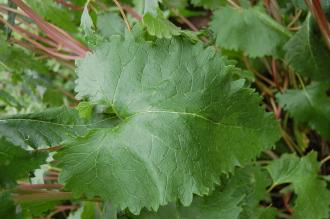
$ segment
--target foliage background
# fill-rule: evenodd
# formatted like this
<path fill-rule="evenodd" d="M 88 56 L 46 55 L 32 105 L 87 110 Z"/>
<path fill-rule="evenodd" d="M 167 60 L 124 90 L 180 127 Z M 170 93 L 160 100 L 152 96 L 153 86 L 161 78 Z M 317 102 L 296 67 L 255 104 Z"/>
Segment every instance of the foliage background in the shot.
<path fill-rule="evenodd" d="M 285 218 L 318 219 L 330 217 L 329 167 L 330 115 L 329 83 L 330 75 L 330 1 L 308 0 L 266 0 L 262 1 L 234 0 L 161 0 L 128 0 L 122 1 L 90 0 L 14 0 L 10 1 L 0 0 L 0 11 L 0 199 L 0 218 L 168 218 Z M 109 100 L 116 101 L 111 95 L 100 95 L 103 88 L 108 89 L 114 78 L 107 78 L 110 69 L 122 68 L 124 62 L 130 57 L 156 61 L 154 65 L 150 64 L 150 75 L 155 75 L 158 67 L 174 68 L 182 63 L 166 63 L 172 56 L 166 56 L 165 51 L 173 56 L 180 54 L 187 66 L 195 66 L 206 74 L 216 69 L 224 75 L 228 75 L 224 69 L 230 70 L 230 79 L 220 79 L 221 86 L 213 90 L 211 97 L 231 100 L 223 104 L 235 112 L 235 116 L 228 118 L 228 122 L 237 121 L 244 125 L 262 127 L 260 131 L 244 136 L 229 129 L 227 134 L 232 151 L 215 161 L 203 149 L 209 147 L 207 134 L 203 135 L 204 148 L 196 153 L 204 158 L 202 169 L 205 175 L 199 179 L 207 188 L 202 192 L 191 185 L 180 181 L 181 174 L 171 175 L 171 180 L 178 175 L 177 191 L 166 200 L 152 200 L 152 184 L 148 185 L 142 166 L 138 168 L 139 172 L 123 179 L 119 173 L 129 168 L 136 168 L 136 164 L 120 151 L 113 153 L 103 149 L 99 154 L 110 155 L 98 161 L 105 165 L 112 154 L 124 161 L 117 168 L 119 181 L 112 182 L 113 177 L 105 167 L 101 172 L 101 179 L 108 179 L 104 185 L 97 181 L 90 185 L 84 185 L 98 170 L 97 166 L 92 171 L 90 157 L 78 154 L 93 154 L 89 145 L 112 145 L 113 138 L 101 144 L 99 139 L 124 119 L 129 119 L 130 110 L 140 107 L 139 102 L 130 109 L 109 107 Z M 137 98 L 140 94 L 133 90 L 133 83 L 127 83 L 117 101 L 123 103 L 129 94 Z M 178 99 L 178 107 L 197 107 L 198 100 L 192 98 L 186 102 Z M 140 46 L 153 55 L 140 54 L 135 56 L 128 51 L 139 51 Z M 146 189 L 138 201 L 132 198 L 142 187 Z M 175 126 L 174 120 L 168 128 L 179 133 L 183 130 Z M 221 104 L 217 105 L 212 100 L 210 104 L 226 115 Z M 188 191 L 190 196 L 195 193 L 193 200 L 187 201 L 183 191 Z M 191 131 L 204 132 L 198 122 Z M 184 86 L 177 77 L 172 77 L 177 86 Z M 217 180 L 212 179 L 211 169 L 216 169 Z M 72 167 L 82 162 L 87 164 L 80 169 Z M 166 93 L 169 87 L 162 90 L 158 86 L 155 92 Z M 139 100 L 145 104 L 152 99 L 143 97 Z M 193 154 L 182 157 L 194 162 Z M 122 186 L 133 194 L 119 192 Z M 132 73 L 142 66 L 137 64 L 132 67 Z M 94 84 L 94 78 L 108 79 Z M 210 51 L 216 54 L 214 59 L 209 59 Z M 171 102 L 169 108 L 176 109 L 175 102 Z M 154 117 L 161 123 L 167 119 Z M 236 97 L 228 95 L 239 90 Z M 138 142 L 129 131 L 132 141 Z M 119 57 L 119 62 L 108 63 Z M 175 52 L 182 46 L 184 52 Z M 278 132 L 275 119 L 279 125 Z"/>

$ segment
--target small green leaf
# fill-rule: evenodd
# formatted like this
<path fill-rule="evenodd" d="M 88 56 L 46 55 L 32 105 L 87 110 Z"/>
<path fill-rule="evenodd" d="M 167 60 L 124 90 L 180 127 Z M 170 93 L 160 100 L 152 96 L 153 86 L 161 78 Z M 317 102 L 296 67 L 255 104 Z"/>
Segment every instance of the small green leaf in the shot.
<path fill-rule="evenodd" d="M 251 57 L 259 57 L 268 55 L 272 55 L 277 57 L 281 57 L 283 52 L 282 47 L 291 35 L 286 29 L 270 17 L 258 7 L 243 9 L 244 8 L 236 9 L 229 7 L 223 7 L 215 11 L 210 27 L 215 34 L 216 42 L 220 47 L 231 50 L 238 50 L 246 52 Z"/>
<path fill-rule="evenodd" d="M 91 103 L 87 102 L 80 102 L 77 107 L 76 110 L 77 108 L 80 117 L 84 119 L 91 119 L 93 111 L 93 105 Z"/>
<path fill-rule="evenodd" d="M 330 208 L 330 191 L 326 187 L 326 182 L 317 177 L 320 167 L 317 161 L 317 154 L 313 152 L 304 157 L 300 158 L 293 154 L 290 155 L 286 154 L 279 159 L 272 162 L 267 168 L 273 180 L 273 185 L 278 185 L 286 183 L 292 183 L 295 192 L 298 196 L 294 207 L 294 218 L 307 218 L 320 219 L 329 218 Z"/>
<path fill-rule="evenodd" d="M 290 40 L 285 46 L 284 48 L 286 51 L 286 58 L 291 66 L 300 74 L 304 76 L 307 76 L 315 80 L 330 80 L 330 76 L 329 72 L 330 66 L 330 53 L 322 41 L 322 38 L 314 33 L 313 28 L 313 20 L 311 15 L 309 14 L 305 22 L 302 27 Z"/>
<path fill-rule="evenodd" d="M 320 83 L 314 82 L 302 90 L 288 90 L 282 94 L 278 94 L 277 97 L 279 103 L 284 109 L 288 111 L 293 118 L 297 121 L 301 123 L 306 123 L 313 129 L 317 131 L 320 135 L 329 140 L 330 140 L 330 100 L 326 92 L 330 87 L 330 83 Z"/>
<path fill-rule="evenodd" d="M 84 9 L 81 18 L 80 28 L 81 27 L 83 29 L 84 33 L 88 35 L 93 33 L 94 24 L 92 19 L 90 15 L 89 16 L 89 11 L 88 7 L 89 1 L 85 4 Z"/>
<path fill-rule="evenodd" d="M 156 16 L 150 13 L 146 13 L 143 17 L 143 24 L 146 28 L 149 34 L 153 36 L 155 36 L 159 38 L 171 38 L 172 36 L 176 36 L 181 34 L 181 32 L 180 28 L 176 26 L 164 17 L 163 13 L 158 8 Z"/>

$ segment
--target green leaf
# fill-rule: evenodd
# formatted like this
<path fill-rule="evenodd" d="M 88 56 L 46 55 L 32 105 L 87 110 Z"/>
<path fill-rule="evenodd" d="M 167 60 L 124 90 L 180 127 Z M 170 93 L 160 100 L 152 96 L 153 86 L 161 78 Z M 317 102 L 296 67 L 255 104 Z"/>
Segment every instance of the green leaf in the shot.
<path fill-rule="evenodd" d="M 6 104 L 13 107 L 20 109 L 22 106 L 21 104 L 17 99 L 7 92 L 3 90 L 0 90 L 0 100 L 4 102 Z"/>
<path fill-rule="evenodd" d="M 27 151 L 9 142 L 2 138 L 0 138 L 0 187 L 9 187 L 15 185 L 17 179 L 26 178 L 29 176 L 29 172 L 37 168 L 42 164 L 45 163 L 46 157 L 47 159 L 47 154 L 40 152 L 31 151 Z"/>
<path fill-rule="evenodd" d="M 204 198 L 200 197 L 195 197 L 192 203 L 189 207 L 185 207 L 180 205 L 170 204 L 166 206 L 159 209 L 157 213 L 151 212 L 142 212 L 140 216 L 134 217 L 137 219 L 166 219 L 171 218 L 190 219 L 213 218 L 223 218 L 238 219 L 239 214 L 242 209 L 239 205 L 243 195 L 240 197 L 232 197 L 231 193 L 227 191 L 221 192 L 216 190 L 213 195 Z"/>
<path fill-rule="evenodd" d="M 47 104 L 52 107 L 58 107 L 63 105 L 64 97 L 63 93 L 60 90 L 49 87 L 45 92 L 43 95 L 43 102 Z"/>
<path fill-rule="evenodd" d="M 16 46 L 11 46 L 5 39 L 1 34 L 0 36 L 0 74 L 3 70 L 11 72 L 14 71 L 19 73 L 26 69 L 36 70 L 38 72 L 46 72 L 47 70 L 46 66 L 40 60 L 36 60 L 34 56 L 21 48 Z"/>
<path fill-rule="evenodd" d="M 229 66 L 211 47 L 204 49 L 202 44 L 194 45 L 180 38 L 172 38 L 172 40 L 157 40 L 153 42 L 136 41 L 129 33 L 125 40 L 115 37 L 111 38 L 109 43 L 105 43 L 78 63 L 78 76 L 76 90 L 79 98 L 88 97 L 91 101 L 100 102 L 112 107 L 122 121 L 115 128 L 94 130 L 85 136 L 68 142 L 56 157 L 60 162 L 59 168 L 64 168 L 59 179 L 77 196 L 84 194 L 88 197 L 99 196 L 123 209 L 127 207 L 134 213 L 138 213 L 142 207 L 155 209 L 159 206 L 178 199 L 185 205 L 189 205 L 194 194 L 203 195 L 209 193 L 219 181 L 219 174 L 233 170 L 235 166 L 244 165 L 254 159 L 263 150 L 272 147 L 279 136 L 278 125 L 271 114 L 266 113 L 260 105 L 262 99 L 251 89 L 244 87 L 244 80 L 232 80 L 233 74 L 238 70 L 233 66 Z"/>
<path fill-rule="evenodd" d="M 92 117 L 93 109 L 93 105 L 91 103 L 87 102 L 80 102 L 77 107 L 76 109 L 78 110 L 80 118 L 87 119 L 91 119 Z"/>
<path fill-rule="evenodd" d="M 218 9 L 220 7 L 225 5 L 226 4 L 226 0 L 191 0 L 191 3 L 196 6 L 201 6 L 207 9 Z"/>
<path fill-rule="evenodd" d="M 225 184 L 214 191 L 211 196 L 203 197 L 199 197 L 195 196 L 191 205 L 187 207 L 185 207 L 179 204 L 170 204 L 164 207 L 162 207 L 156 212 L 143 211 L 140 215 L 135 217 L 135 219 L 164 219 L 171 218 L 190 219 L 213 218 L 236 219 L 240 218 L 241 219 L 262 218 L 261 215 L 267 212 L 269 217 L 267 219 L 275 218 L 275 214 L 271 215 L 268 211 L 275 211 L 271 208 L 261 208 L 257 207 L 261 199 L 265 197 L 266 192 L 266 188 L 271 182 L 267 173 L 261 170 L 261 168 L 256 166 L 254 167 L 250 166 L 246 168 L 238 169 L 235 173 Z"/>
<path fill-rule="evenodd" d="M 156 15 L 151 14 L 153 13 L 146 13 L 143 17 L 142 21 L 147 30 L 150 35 L 155 36 L 159 38 L 171 38 L 172 36 L 176 36 L 181 34 L 181 32 L 180 28 L 175 25 L 165 18 L 162 12 L 163 11 L 158 10 Z"/>
<path fill-rule="evenodd" d="M 314 33 L 313 28 L 313 20 L 310 13 L 302 27 L 290 40 L 285 46 L 284 48 L 286 51 L 286 58 L 289 64 L 300 74 L 304 76 L 307 76 L 315 80 L 330 80 L 329 68 L 330 70 L 330 53 L 329 51 L 322 41 L 322 38 Z"/>
<path fill-rule="evenodd" d="M 23 219 L 22 215 L 21 214 L 17 208 L 15 204 L 11 198 L 11 194 L 8 192 L 4 192 L 0 193 L 0 218 L 6 219 L 4 218 L 17 219 Z"/>
<path fill-rule="evenodd" d="M 273 180 L 273 184 L 276 185 L 287 183 L 292 183 L 294 190 L 298 197 L 295 202 L 294 211 L 294 218 L 307 218 L 320 219 L 329 218 L 330 208 L 330 191 L 326 189 L 326 182 L 318 178 L 317 174 L 320 168 L 320 167 L 317 161 L 317 154 L 313 152 L 304 157 L 300 158 L 293 154 L 290 155 L 286 154 L 279 159 L 272 162 L 267 168 Z"/>
<path fill-rule="evenodd" d="M 81 18 L 80 26 L 83 30 L 85 33 L 85 34 L 89 35 L 89 34 L 93 33 L 94 24 L 92 19 L 90 15 L 89 16 L 89 11 L 88 7 L 89 1 L 85 4 L 84 8 Z"/>
<path fill-rule="evenodd" d="M 184 9 L 188 4 L 188 0 L 163 0 L 162 3 L 166 6 L 170 8 L 175 8 L 184 10 Z"/>
<path fill-rule="evenodd" d="M 65 107 L 50 109 L 40 113 L 17 115 L 0 118 L 0 135 L 6 138 L 14 144 L 19 145 L 25 148 L 29 146 L 34 148 L 48 146 L 54 146 L 59 144 L 66 138 L 82 134 L 86 132 L 86 125 L 83 125 L 79 118 L 77 111 L 69 109 Z"/>
<path fill-rule="evenodd" d="M 301 123 L 306 123 L 313 129 L 317 131 L 320 135 L 329 140 L 330 140 L 330 100 L 326 93 L 330 87 L 330 83 L 320 83 L 314 82 L 302 90 L 288 90 L 282 94 L 278 94 L 277 97 L 279 103 L 284 109 L 288 111 L 293 118 L 297 121 Z"/>
<path fill-rule="evenodd" d="M 26 0 L 26 1 L 33 10 L 41 16 L 52 23 L 70 32 L 77 32 L 77 29 L 75 21 L 74 13 L 71 12 L 73 11 L 68 10 L 64 7 L 52 0 Z"/>
<path fill-rule="evenodd" d="M 103 37 L 110 37 L 114 35 L 124 36 L 126 27 L 123 21 L 117 14 L 111 13 L 105 13 L 103 14 L 99 14 L 97 17 L 97 28 L 100 33 Z"/>
<path fill-rule="evenodd" d="M 239 9 L 235 9 L 231 7 L 223 7 L 215 11 L 213 18 L 210 25 L 211 30 L 215 33 L 216 38 L 216 42 L 220 47 L 231 50 L 238 50 L 246 52 L 251 57 L 259 57 L 267 55 L 272 55 L 278 57 L 282 57 L 282 46 L 290 38 L 290 33 L 282 26 L 257 7 L 245 9 L 241 8 Z"/>

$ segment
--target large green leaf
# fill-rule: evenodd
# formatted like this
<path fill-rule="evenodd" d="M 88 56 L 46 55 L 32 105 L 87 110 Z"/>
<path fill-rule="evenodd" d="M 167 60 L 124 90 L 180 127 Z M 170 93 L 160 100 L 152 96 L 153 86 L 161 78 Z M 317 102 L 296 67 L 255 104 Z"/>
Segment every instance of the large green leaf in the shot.
<path fill-rule="evenodd" d="M 16 184 L 16 180 L 22 178 L 26 178 L 29 176 L 29 172 L 37 168 L 44 163 L 47 156 L 45 153 L 39 152 L 27 151 L 9 142 L 2 138 L 0 138 L 0 186 L 7 187 L 11 186 Z"/>
<path fill-rule="evenodd" d="M 213 48 L 204 49 L 201 44 L 194 45 L 180 38 L 172 38 L 172 40 L 157 40 L 153 43 L 139 40 L 137 43 L 130 33 L 125 40 L 115 37 L 78 63 L 78 77 L 76 89 L 80 98 L 86 97 L 95 102 L 101 101 L 111 107 L 122 120 L 116 128 L 97 130 L 67 143 L 56 157 L 60 162 L 60 166 L 63 170 L 60 178 L 63 183 L 78 196 L 84 194 L 88 197 L 99 196 L 123 208 L 127 207 L 136 214 L 143 207 L 156 209 L 160 206 L 179 198 L 184 205 L 190 204 L 194 193 L 200 195 L 208 194 L 219 181 L 219 175 L 223 172 L 232 171 L 235 166 L 244 165 L 256 157 L 262 150 L 272 147 L 279 136 L 277 122 L 260 106 L 261 98 L 251 89 L 244 87 L 244 80 L 232 80 L 232 73 L 237 71 L 234 66 L 225 66 L 227 62 L 220 58 Z"/>
<path fill-rule="evenodd" d="M 279 103 L 284 109 L 288 111 L 293 118 L 297 121 L 301 123 L 307 123 L 310 127 L 318 132 L 322 136 L 330 141 L 330 100 L 327 95 L 327 91 L 330 87 L 330 83 L 317 83 L 315 82 L 304 88 L 301 90 L 288 90 L 282 94 L 278 94 L 277 96 Z"/>
<path fill-rule="evenodd" d="M 211 30 L 215 33 L 216 42 L 220 47 L 231 50 L 240 50 L 245 52 L 252 57 L 259 57 L 267 55 L 272 55 L 278 57 L 282 57 L 282 47 L 289 38 L 290 34 L 284 27 L 279 24 L 257 7 L 245 9 L 241 8 L 239 9 L 235 9 L 231 7 L 223 7 L 217 10 L 216 10 L 210 25 Z"/>
<path fill-rule="evenodd" d="M 69 109 L 65 107 L 50 109 L 40 113 L 16 115 L 0 118 L 0 136 L 7 138 L 11 142 L 26 148 L 26 147 L 30 146 L 34 148 L 45 146 L 54 146 L 59 144 L 66 138 L 71 136 L 80 135 L 86 132 L 86 125 L 83 125 L 79 118 L 78 113 L 74 110 Z"/>
<path fill-rule="evenodd" d="M 279 159 L 272 162 L 267 168 L 273 180 L 273 184 L 276 185 L 287 183 L 292 183 L 295 192 L 298 196 L 294 207 L 294 218 L 300 219 L 301 218 L 320 219 L 329 218 L 330 214 L 330 191 L 326 187 L 326 182 L 318 178 L 317 174 L 320 167 L 317 161 L 317 154 L 314 151 L 305 157 L 299 158 L 293 154 L 290 155 L 286 154 Z"/>
<path fill-rule="evenodd" d="M 295 70 L 302 75 L 310 77 L 316 80 L 330 80 L 329 68 L 330 70 L 330 53 L 322 41 L 321 36 L 316 35 L 313 30 L 313 20 L 310 14 L 306 20 L 302 27 L 291 39 L 285 46 L 284 48 L 286 51 L 286 58 Z"/>
<path fill-rule="evenodd" d="M 165 219 L 169 218 L 184 219 L 220 218 L 227 219 L 244 219 L 259 218 L 261 219 L 264 214 L 268 214 L 267 219 L 275 218 L 275 212 L 273 208 L 262 208 L 258 207 L 260 201 L 266 197 L 266 187 L 270 185 L 271 182 L 267 173 L 261 170 L 261 168 L 257 166 L 254 167 L 250 166 L 242 169 L 238 169 L 232 177 L 228 180 L 222 186 L 215 190 L 211 196 L 203 197 L 194 197 L 192 204 L 187 207 L 185 207 L 179 204 L 171 204 L 161 208 L 156 212 L 144 211 L 135 219 Z"/>

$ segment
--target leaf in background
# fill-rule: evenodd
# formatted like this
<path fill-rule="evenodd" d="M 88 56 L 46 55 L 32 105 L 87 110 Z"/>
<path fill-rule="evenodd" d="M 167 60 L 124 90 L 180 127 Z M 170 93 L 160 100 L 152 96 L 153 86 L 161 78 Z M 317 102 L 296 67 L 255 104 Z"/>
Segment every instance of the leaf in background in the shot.
<path fill-rule="evenodd" d="M 196 6 L 201 6 L 207 9 L 217 9 L 221 7 L 222 6 L 226 5 L 227 1 L 225 0 L 192 0 L 191 3 Z"/>
<path fill-rule="evenodd" d="M 86 126 L 81 123 L 77 111 L 69 109 L 65 107 L 50 109 L 40 113 L 17 115 L 0 118 L 0 136 L 4 137 L 11 142 L 24 148 L 30 146 L 34 148 L 47 146 L 48 147 L 57 145 L 67 138 L 85 133 L 87 129 Z"/>
<path fill-rule="evenodd" d="M 93 33 L 94 24 L 92 19 L 90 15 L 89 16 L 89 11 L 88 6 L 89 2 L 88 0 L 86 4 L 85 4 L 83 12 L 81 18 L 80 26 L 83 30 L 85 34 L 89 35 Z"/>
<path fill-rule="evenodd" d="M 38 14 L 57 26 L 62 28 L 70 32 L 77 32 L 78 29 L 76 24 L 75 19 L 74 13 L 71 11 L 52 0 L 26 0 L 26 1 L 31 8 Z"/>
<path fill-rule="evenodd" d="M 304 157 L 300 158 L 293 154 L 288 155 L 288 154 L 283 155 L 280 159 L 273 161 L 267 168 L 273 180 L 273 185 L 277 185 L 287 183 L 291 183 L 297 196 L 294 208 L 294 218 L 307 218 L 320 219 L 329 218 L 330 208 L 330 191 L 326 187 L 326 182 L 317 177 L 320 167 L 317 161 L 317 155 L 314 151 Z"/>
<path fill-rule="evenodd" d="M 256 166 L 254 167 L 250 166 L 242 169 L 237 169 L 237 172 L 223 185 L 214 191 L 211 196 L 203 197 L 195 196 L 191 205 L 187 207 L 185 207 L 179 204 L 172 204 L 162 207 L 156 212 L 142 211 L 141 215 L 133 218 L 136 219 L 166 219 L 170 218 L 191 219 L 203 219 L 201 218 L 210 219 L 216 218 L 231 219 L 241 219 L 262 218 L 262 215 L 267 213 L 268 215 L 267 219 L 275 218 L 275 209 L 271 208 L 263 208 L 257 207 L 266 194 L 266 187 L 270 185 L 271 182 L 267 173 L 261 170 L 261 168 Z"/>
<path fill-rule="evenodd" d="M 126 27 L 122 19 L 117 14 L 113 13 L 102 13 L 104 14 L 99 14 L 97 17 L 97 28 L 100 33 L 103 37 L 110 37 L 114 35 L 124 36 Z"/>
<path fill-rule="evenodd" d="M 8 192 L 0 192 L 0 218 L 7 219 L 7 218 L 14 219 L 21 219 L 25 218 L 21 215 L 21 212 L 18 212 L 18 210 L 16 206 L 11 197 L 11 194 Z"/>
<path fill-rule="evenodd" d="M 29 172 L 37 168 L 42 164 L 44 164 L 47 157 L 46 153 L 30 151 L 27 151 L 9 142 L 2 138 L 0 138 L 0 187 L 5 187 L 7 188 L 16 184 L 16 179 L 26 178 L 29 176 Z"/>
<path fill-rule="evenodd" d="M 143 24 L 146 28 L 147 31 L 150 35 L 155 36 L 158 38 L 171 38 L 172 36 L 176 36 L 181 34 L 181 29 L 172 23 L 164 17 L 163 13 L 159 8 L 156 15 L 152 15 L 154 14 L 148 12 L 144 15 L 142 20 Z"/>
<path fill-rule="evenodd" d="M 64 96 L 62 92 L 60 90 L 48 87 L 44 94 L 43 95 L 43 102 L 47 104 L 51 107 L 58 107 L 63 105 L 64 103 Z"/>
<path fill-rule="evenodd" d="M 23 106 L 18 101 L 18 100 L 10 94 L 7 92 L 3 90 L 0 90 L 0 100 L 6 104 L 10 106 L 15 107 L 19 109 Z"/>
<path fill-rule="evenodd" d="M 269 55 L 277 57 L 281 57 L 283 52 L 282 47 L 289 38 L 291 34 L 282 26 L 257 7 L 245 9 L 242 8 L 236 9 L 229 7 L 223 7 L 215 11 L 213 18 L 210 25 L 211 30 L 215 33 L 216 42 L 220 47 L 231 50 L 238 50 L 246 52 L 251 57 L 259 57 Z"/>
<path fill-rule="evenodd" d="M 183 9 L 188 5 L 188 0 L 162 0 L 162 4 L 163 4 L 168 7 L 170 8 Z"/>
<path fill-rule="evenodd" d="M 316 35 L 313 30 L 313 20 L 310 13 L 302 27 L 290 40 L 285 46 L 284 48 L 286 52 L 286 58 L 291 66 L 300 74 L 304 76 L 307 76 L 315 80 L 330 80 L 329 68 L 330 70 L 330 53 L 322 41 L 322 38 Z"/>
<path fill-rule="evenodd" d="M 157 11 L 159 7 L 159 2 L 162 0 L 146 0 L 142 1 L 144 2 L 144 10 L 143 14 L 151 13 L 152 14 L 156 16 L 157 15 Z"/>
<path fill-rule="evenodd" d="M 234 66 L 227 66 L 225 61 L 211 48 L 204 49 L 202 44 L 194 45 L 182 39 L 158 40 L 153 43 L 140 41 L 136 42 L 130 33 L 125 40 L 114 37 L 78 63 L 78 77 L 76 90 L 79 98 L 88 97 L 93 102 L 101 102 L 111 107 L 122 120 L 114 129 L 100 129 L 66 143 L 63 149 L 57 153 L 56 159 L 60 161 L 61 174 L 60 179 L 77 196 L 84 194 L 88 197 L 98 196 L 113 203 L 122 209 L 128 207 L 133 213 L 138 213 L 142 207 L 155 209 L 159 206 L 178 199 L 185 205 L 191 204 L 193 193 L 200 195 L 208 194 L 219 181 L 219 173 L 232 171 L 235 166 L 244 165 L 254 159 L 262 150 L 272 147 L 279 136 L 278 125 L 271 114 L 265 113 L 264 108 L 259 106 L 261 99 L 253 90 L 245 87 L 243 80 L 232 80 L 233 71 L 237 71 Z"/>
<path fill-rule="evenodd" d="M 43 62 L 39 60 L 36 60 L 34 56 L 23 49 L 14 45 L 12 46 L 6 41 L 4 37 L 0 35 L 0 72 L 3 71 L 12 71 L 19 72 L 19 73 L 26 69 L 36 70 L 40 73 L 46 72 L 47 68 Z"/>
<path fill-rule="evenodd" d="M 301 123 L 306 123 L 313 129 L 317 131 L 320 135 L 329 140 L 330 140 L 330 100 L 326 93 L 330 87 L 330 83 L 320 83 L 314 82 L 302 90 L 288 90 L 283 94 L 278 94 L 277 97 L 279 103 L 284 109 L 288 111 L 293 118 L 297 121 Z"/>

